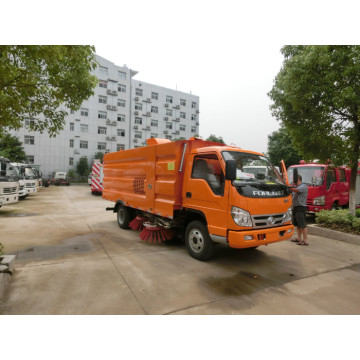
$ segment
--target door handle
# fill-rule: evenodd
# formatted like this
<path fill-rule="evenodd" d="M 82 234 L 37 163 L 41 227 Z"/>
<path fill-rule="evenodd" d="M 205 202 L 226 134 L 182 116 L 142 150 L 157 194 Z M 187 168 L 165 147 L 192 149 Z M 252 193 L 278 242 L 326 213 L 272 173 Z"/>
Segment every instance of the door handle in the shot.
<path fill-rule="evenodd" d="M 190 192 L 186 192 L 186 198 L 191 198 L 192 197 L 192 193 Z"/>

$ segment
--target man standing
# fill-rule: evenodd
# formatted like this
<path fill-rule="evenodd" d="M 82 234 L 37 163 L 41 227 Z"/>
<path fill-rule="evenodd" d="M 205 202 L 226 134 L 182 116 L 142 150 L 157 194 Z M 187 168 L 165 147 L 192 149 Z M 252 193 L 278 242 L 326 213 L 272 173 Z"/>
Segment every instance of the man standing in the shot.
<path fill-rule="evenodd" d="M 298 236 L 297 241 L 297 245 L 309 245 L 307 239 L 307 235 L 308 231 L 306 223 L 306 202 L 308 193 L 308 189 L 306 185 L 302 183 L 302 179 L 301 175 L 298 175 L 298 180 L 295 187 L 289 189 L 294 193 L 293 200 L 294 224 L 297 228 L 297 232 Z"/>

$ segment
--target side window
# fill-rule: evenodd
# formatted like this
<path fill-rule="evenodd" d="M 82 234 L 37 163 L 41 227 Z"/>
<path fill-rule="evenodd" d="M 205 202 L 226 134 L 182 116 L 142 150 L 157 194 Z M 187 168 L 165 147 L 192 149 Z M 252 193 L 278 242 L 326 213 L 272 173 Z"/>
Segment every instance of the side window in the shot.
<path fill-rule="evenodd" d="M 219 195 L 223 195 L 224 191 L 224 183 L 225 185 L 224 175 L 219 161 L 216 155 L 212 154 L 205 156 L 202 155 L 195 157 L 191 177 L 198 179 L 203 179 L 207 182 L 214 194 Z"/>
<path fill-rule="evenodd" d="M 339 181 L 342 182 L 346 182 L 346 178 L 345 171 L 344 169 L 338 169 L 339 177 Z"/>
<path fill-rule="evenodd" d="M 326 173 L 326 186 L 327 190 L 329 190 L 331 186 L 332 183 L 336 182 L 335 170 L 333 169 L 328 169 Z"/>

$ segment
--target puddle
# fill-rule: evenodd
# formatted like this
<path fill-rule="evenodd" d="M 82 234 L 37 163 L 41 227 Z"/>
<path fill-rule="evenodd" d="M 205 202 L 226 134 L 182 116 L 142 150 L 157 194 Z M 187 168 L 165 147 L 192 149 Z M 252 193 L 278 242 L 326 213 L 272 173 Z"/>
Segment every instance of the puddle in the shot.
<path fill-rule="evenodd" d="M 254 273 L 245 271 L 241 271 L 230 277 L 222 277 L 210 278 L 204 281 L 203 283 L 214 291 L 224 296 L 238 296 L 252 293 L 259 290 L 274 286 L 278 286 L 294 280 L 293 278 L 294 274 L 286 273 L 279 273 L 275 276 L 267 277 L 262 275 L 258 273 Z"/>
<path fill-rule="evenodd" d="M 37 246 L 29 247 L 10 254 L 17 255 L 16 260 L 17 261 L 46 260 L 58 258 L 66 254 L 73 253 L 73 254 L 80 253 L 84 253 L 91 252 L 94 248 L 93 241 L 102 234 L 91 233 L 70 238 L 62 240 L 62 244 L 53 246 Z"/>

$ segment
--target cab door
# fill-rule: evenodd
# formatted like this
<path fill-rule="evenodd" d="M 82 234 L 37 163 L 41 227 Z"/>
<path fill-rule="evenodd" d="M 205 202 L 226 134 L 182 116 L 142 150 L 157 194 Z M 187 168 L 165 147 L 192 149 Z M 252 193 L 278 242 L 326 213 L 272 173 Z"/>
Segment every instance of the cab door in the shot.
<path fill-rule="evenodd" d="M 184 177 L 184 183 L 182 195 L 183 199 L 183 207 L 200 212 L 206 217 L 209 233 L 211 234 L 225 237 L 227 232 L 227 208 L 228 200 L 227 196 L 228 192 L 225 188 L 225 183 L 224 172 L 219 159 L 216 153 L 206 153 L 208 154 L 190 155 Z"/>
<path fill-rule="evenodd" d="M 338 177 L 339 181 L 338 183 L 339 195 L 339 205 L 344 205 L 348 204 L 349 200 L 349 183 L 347 180 L 345 169 L 339 168 L 337 168 Z"/>
<path fill-rule="evenodd" d="M 336 202 L 337 204 L 339 200 L 338 182 L 336 177 L 336 173 L 334 168 L 327 168 L 326 173 L 326 181 L 325 202 L 325 208 L 326 210 L 330 210 Z"/>

